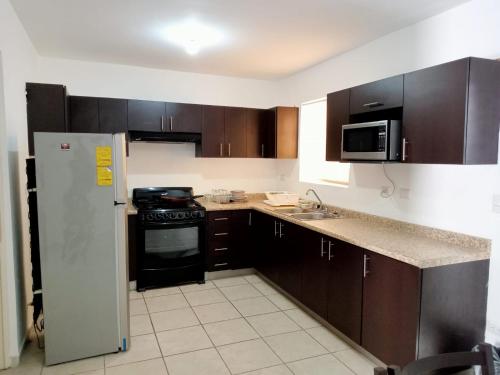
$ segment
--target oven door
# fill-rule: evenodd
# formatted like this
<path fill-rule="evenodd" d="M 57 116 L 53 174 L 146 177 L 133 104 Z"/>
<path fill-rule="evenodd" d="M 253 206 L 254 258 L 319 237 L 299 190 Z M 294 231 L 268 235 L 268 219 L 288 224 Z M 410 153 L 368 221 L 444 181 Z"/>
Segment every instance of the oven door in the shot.
<path fill-rule="evenodd" d="M 186 282 L 203 280 L 204 250 L 204 241 L 205 231 L 203 222 L 176 222 L 167 224 L 149 223 L 139 224 L 138 231 L 137 282 L 140 289 L 152 287 L 171 285 Z"/>
<path fill-rule="evenodd" d="M 388 160 L 387 145 L 387 139 L 388 121 L 379 121 L 373 122 L 345 125 L 342 126 L 342 152 L 341 156 L 342 160 Z"/>

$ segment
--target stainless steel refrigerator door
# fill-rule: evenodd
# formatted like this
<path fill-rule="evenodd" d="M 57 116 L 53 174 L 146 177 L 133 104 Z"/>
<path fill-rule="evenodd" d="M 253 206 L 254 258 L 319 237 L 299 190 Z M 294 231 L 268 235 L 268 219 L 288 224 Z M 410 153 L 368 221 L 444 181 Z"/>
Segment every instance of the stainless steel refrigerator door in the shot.
<path fill-rule="evenodd" d="M 124 132 L 113 136 L 114 145 L 113 150 L 114 178 L 115 196 L 115 221 L 116 225 L 115 234 L 117 274 L 117 279 L 118 293 L 117 298 L 119 322 L 120 349 L 124 351 L 128 349 L 130 344 L 129 305 L 128 239 L 128 194 L 126 178 L 126 141 Z"/>
<path fill-rule="evenodd" d="M 109 178 L 113 165 L 108 166 L 103 175 L 98 175 L 98 150 L 113 148 L 113 135 L 100 134 L 35 133 L 37 194 L 45 327 L 45 352 L 47 365 L 118 351 L 121 338 L 119 331 L 120 322 L 118 302 L 117 229 L 119 225 L 116 221 L 115 194 L 113 183 Z"/>

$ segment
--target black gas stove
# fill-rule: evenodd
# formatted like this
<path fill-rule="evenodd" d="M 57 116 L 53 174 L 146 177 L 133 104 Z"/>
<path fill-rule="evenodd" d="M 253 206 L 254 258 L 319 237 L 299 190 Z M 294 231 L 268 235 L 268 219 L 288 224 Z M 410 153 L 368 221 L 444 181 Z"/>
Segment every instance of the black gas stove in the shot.
<path fill-rule="evenodd" d="M 204 268 L 205 208 L 195 201 L 192 188 L 188 187 L 155 187 L 133 189 L 133 203 L 138 208 L 137 233 L 137 286 L 138 290 L 174 285 L 191 282 L 204 282 Z"/>

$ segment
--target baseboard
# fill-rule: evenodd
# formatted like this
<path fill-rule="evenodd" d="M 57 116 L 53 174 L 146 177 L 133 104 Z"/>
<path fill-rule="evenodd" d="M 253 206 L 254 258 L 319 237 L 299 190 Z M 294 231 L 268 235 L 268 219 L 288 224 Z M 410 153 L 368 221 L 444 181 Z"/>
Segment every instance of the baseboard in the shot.
<path fill-rule="evenodd" d="M 222 278 L 241 276 L 253 274 L 256 272 L 255 269 L 251 268 L 244 268 L 242 269 L 217 271 L 211 272 L 205 272 L 205 280 L 214 280 Z"/>

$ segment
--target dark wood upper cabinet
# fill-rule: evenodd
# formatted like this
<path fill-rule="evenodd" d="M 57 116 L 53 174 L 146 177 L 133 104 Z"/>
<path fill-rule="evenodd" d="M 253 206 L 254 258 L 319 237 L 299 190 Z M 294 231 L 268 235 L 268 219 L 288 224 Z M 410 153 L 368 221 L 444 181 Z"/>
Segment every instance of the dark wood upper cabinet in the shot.
<path fill-rule="evenodd" d="M 326 161 L 341 161 L 341 155 L 342 131 L 342 125 L 349 123 L 349 112 L 350 90 L 346 89 L 338 92 L 331 93 L 327 95 L 327 113 L 326 136 Z"/>
<path fill-rule="evenodd" d="M 328 285 L 328 309 L 327 320 L 336 328 L 356 343 L 361 344 L 362 301 L 363 297 L 363 249 L 339 240 L 329 242 L 328 246 L 332 246 L 329 250 L 333 256 L 330 262 Z"/>
<path fill-rule="evenodd" d="M 265 136 L 266 126 L 265 120 L 266 110 L 256 109 L 246 108 L 246 138 L 247 158 L 261 158 L 265 157 L 265 146 L 266 140 Z"/>
<path fill-rule="evenodd" d="M 128 100 L 128 131 L 164 132 L 167 128 L 166 112 L 166 106 L 164 102 L 137 100 Z"/>
<path fill-rule="evenodd" d="M 225 107 L 225 148 L 226 146 L 225 156 L 230 157 L 242 158 L 247 156 L 246 143 L 246 108 L 230 107 Z"/>
<path fill-rule="evenodd" d="M 100 126 L 99 125 L 99 99 L 95 97 L 71 96 L 69 98 L 69 124 L 70 132 L 75 133 L 99 133 Z"/>
<path fill-rule="evenodd" d="M 66 87 L 62 85 L 31 83 L 26 83 L 27 114 L 28 134 L 28 143 L 29 155 L 34 155 L 34 147 L 33 132 L 67 132 L 67 106 Z"/>
<path fill-rule="evenodd" d="M 350 89 L 350 114 L 356 114 L 399 107 L 403 107 L 403 75 L 392 77 L 369 83 L 354 87 Z"/>
<path fill-rule="evenodd" d="M 421 275 L 420 269 L 385 256 L 365 250 L 366 262 L 366 268 L 363 287 L 363 318 L 361 342 L 363 347 L 384 362 L 403 366 L 417 358 L 417 331 L 420 308 Z"/>
<path fill-rule="evenodd" d="M 276 158 L 281 159 L 293 159 L 298 157 L 298 107 L 275 107 L 276 149 Z"/>
<path fill-rule="evenodd" d="M 169 132 L 194 133 L 201 133 L 202 127 L 202 105 L 195 104 L 173 103 L 166 102 L 166 122 L 164 126 L 165 131 Z"/>
<path fill-rule="evenodd" d="M 205 105 L 202 109 L 202 139 L 201 150 L 197 148 L 197 156 L 208 157 L 223 157 L 225 150 L 225 108 L 221 106 L 209 106 Z"/>
<path fill-rule="evenodd" d="M 411 163 L 456 164 L 496 164 L 498 156 L 498 135 L 500 119 L 500 107 L 498 103 L 500 96 L 500 62 L 475 58 L 467 58 L 406 74 L 404 92 L 405 100 L 403 114 L 403 134 L 405 145 L 404 161 Z"/>
<path fill-rule="evenodd" d="M 127 99 L 99 98 L 99 131 L 102 133 L 111 133 L 111 134 L 124 132 L 128 132 L 127 119 Z"/>

